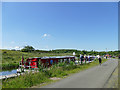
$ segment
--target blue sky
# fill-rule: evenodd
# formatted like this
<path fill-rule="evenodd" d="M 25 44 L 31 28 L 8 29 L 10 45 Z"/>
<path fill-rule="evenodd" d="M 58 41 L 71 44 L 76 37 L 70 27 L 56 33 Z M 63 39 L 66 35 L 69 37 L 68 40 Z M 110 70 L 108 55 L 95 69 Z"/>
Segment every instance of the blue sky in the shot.
<path fill-rule="evenodd" d="M 36 2 L 38 3 L 33 2 L 29 3 L 30 2 L 22 2 L 20 3 L 10 2 L 8 3 L 3 3 L 2 10 L 2 47 L 7 49 L 11 49 L 13 48 L 17 49 L 21 48 L 26 45 L 31 45 L 36 49 L 50 50 L 51 49 L 69 49 L 90 50 L 95 50 L 99 51 L 102 50 L 106 50 L 106 48 L 109 50 L 117 50 L 118 48 L 118 9 L 117 2 L 100 2 L 57 2 L 59 3 L 51 2 Z"/>

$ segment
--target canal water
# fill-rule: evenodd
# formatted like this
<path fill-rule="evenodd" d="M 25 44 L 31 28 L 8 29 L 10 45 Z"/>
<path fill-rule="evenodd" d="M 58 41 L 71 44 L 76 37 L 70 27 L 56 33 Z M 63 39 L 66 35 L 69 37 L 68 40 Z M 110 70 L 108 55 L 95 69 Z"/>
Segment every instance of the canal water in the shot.
<path fill-rule="evenodd" d="M 15 70 L 5 71 L 0 72 L 0 76 L 8 75 L 17 73 L 17 69 L 13 69 Z"/>

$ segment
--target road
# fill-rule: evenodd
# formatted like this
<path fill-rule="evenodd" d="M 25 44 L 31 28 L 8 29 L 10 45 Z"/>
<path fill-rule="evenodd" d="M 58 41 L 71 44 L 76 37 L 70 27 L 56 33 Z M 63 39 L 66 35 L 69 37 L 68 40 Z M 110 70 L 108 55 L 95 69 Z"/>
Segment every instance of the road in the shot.
<path fill-rule="evenodd" d="M 109 60 L 101 65 L 101 66 L 99 65 L 86 70 L 80 72 L 72 75 L 57 82 L 50 84 L 46 86 L 40 87 L 43 88 L 103 88 L 106 83 L 110 77 L 113 71 L 114 71 L 118 64 L 118 60 L 116 59 L 111 59 Z"/>

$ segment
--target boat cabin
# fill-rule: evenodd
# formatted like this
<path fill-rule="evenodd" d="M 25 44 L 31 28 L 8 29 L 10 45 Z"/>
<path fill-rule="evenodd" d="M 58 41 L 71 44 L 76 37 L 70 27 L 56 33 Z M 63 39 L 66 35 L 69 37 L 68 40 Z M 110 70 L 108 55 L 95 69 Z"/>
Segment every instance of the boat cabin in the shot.
<path fill-rule="evenodd" d="M 21 65 L 23 65 L 25 69 L 29 69 L 32 68 L 30 69 L 39 68 L 40 65 L 43 65 L 45 67 L 49 67 L 53 65 L 51 64 L 57 64 L 59 62 L 63 62 L 70 63 L 70 61 L 75 61 L 75 57 L 73 56 L 56 56 L 52 57 L 37 57 L 25 59 L 27 60 L 25 62 L 21 61 Z"/>

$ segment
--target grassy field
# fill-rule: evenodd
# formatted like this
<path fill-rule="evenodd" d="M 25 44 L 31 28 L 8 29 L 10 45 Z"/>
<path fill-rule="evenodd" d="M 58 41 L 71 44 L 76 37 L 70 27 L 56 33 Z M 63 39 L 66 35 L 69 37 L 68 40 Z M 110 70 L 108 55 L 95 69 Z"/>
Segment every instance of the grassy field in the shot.
<path fill-rule="evenodd" d="M 74 63 L 73 62 L 68 65 L 64 64 L 66 63 L 62 63 L 55 65 L 54 65 L 49 69 L 51 70 L 44 71 L 40 70 L 40 72 L 32 73 L 27 74 L 27 72 L 25 75 L 18 77 L 5 80 L 3 80 L 2 85 L 3 88 L 26 88 L 34 86 L 38 86 L 42 83 L 44 83 L 55 82 L 53 81 L 49 78 L 54 77 L 65 78 L 63 77 L 68 76 L 74 73 L 76 73 L 89 68 L 95 66 L 99 64 L 98 61 L 99 60 L 97 60 L 93 62 L 88 64 L 78 65 L 74 65 Z M 108 60 L 106 58 L 105 60 L 104 58 L 103 63 Z"/>
<path fill-rule="evenodd" d="M 33 52 L 26 52 L 16 51 L 6 50 L 2 50 L 2 70 L 15 69 L 18 67 L 19 63 L 20 60 L 21 62 L 22 56 L 23 54 L 24 58 L 25 59 L 26 59 L 30 57 L 36 57 L 51 56 L 58 56 L 69 55 L 73 55 L 70 53 L 47 53 Z"/>

